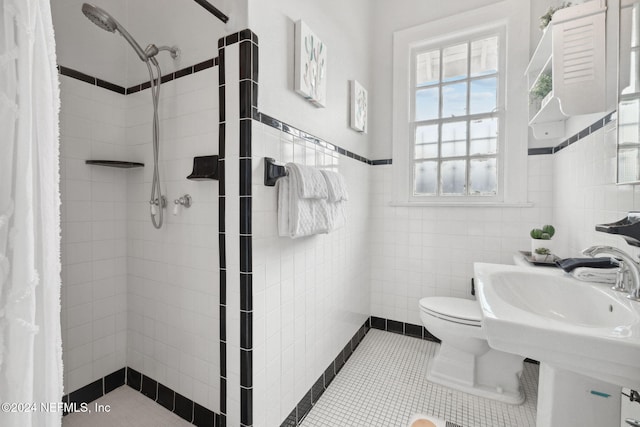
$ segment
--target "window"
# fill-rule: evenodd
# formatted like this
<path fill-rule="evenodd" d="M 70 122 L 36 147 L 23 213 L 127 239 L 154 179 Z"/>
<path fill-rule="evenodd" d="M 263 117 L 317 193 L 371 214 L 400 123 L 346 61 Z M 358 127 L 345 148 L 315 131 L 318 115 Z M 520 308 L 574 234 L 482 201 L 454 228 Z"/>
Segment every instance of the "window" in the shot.
<path fill-rule="evenodd" d="M 438 45 L 414 48 L 411 52 L 411 129 L 409 133 L 413 164 L 413 196 L 479 196 L 494 197 L 498 195 L 500 156 L 500 121 L 499 106 L 503 105 L 500 86 L 500 33 L 485 33 L 481 35 Z"/>
<path fill-rule="evenodd" d="M 528 136 L 528 89 L 524 75 L 529 59 L 529 14 L 523 9 L 521 0 L 505 0 L 394 32 L 392 65 L 393 70 L 392 129 L 392 206 L 468 206 L 530 207 L 527 200 Z M 384 122 L 378 125 L 384 131 Z"/>

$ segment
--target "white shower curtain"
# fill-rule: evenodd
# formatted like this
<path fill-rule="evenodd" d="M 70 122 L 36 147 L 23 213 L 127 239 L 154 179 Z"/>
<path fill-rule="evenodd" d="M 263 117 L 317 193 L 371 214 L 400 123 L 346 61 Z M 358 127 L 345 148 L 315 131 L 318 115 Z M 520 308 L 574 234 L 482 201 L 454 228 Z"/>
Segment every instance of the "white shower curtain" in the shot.
<path fill-rule="evenodd" d="M 60 315 L 60 238 L 58 152 L 58 121 L 59 95 L 52 21 L 49 0 L 0 0 L 0 406 L 0 427 L 57 426 L 61 424 L 61 411 L 49 410 L 39 404 L 60 402 L 62 393 L 62 371 Z M 25 403 L 37 405 L 24 408 Z"/>

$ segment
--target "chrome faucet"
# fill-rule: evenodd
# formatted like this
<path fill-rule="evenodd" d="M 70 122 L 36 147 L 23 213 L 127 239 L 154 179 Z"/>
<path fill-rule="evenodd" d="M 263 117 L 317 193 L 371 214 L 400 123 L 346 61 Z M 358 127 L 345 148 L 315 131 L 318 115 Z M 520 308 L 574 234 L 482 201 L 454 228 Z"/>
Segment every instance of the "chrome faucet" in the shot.
<path fill-rule="evenodd" d="M 583 254 L 592 257 L 601 254 L 609 254 L 621 259 L 621 274 L 618 275 L 618 281 L 613 289 L 618 290 L 628 290 L 629 292 L 628 298 L 636 301 L 640 301 L 640 263 L 636 261 L 627 253 L 617 248 L 609 246 L 600 246 L 598 245 L 587 248 L 582 251 Z M 631 274 L 631 283 L 632 285 L 629 290 L 625 285 L 627 275 L 626 272 Z"/>

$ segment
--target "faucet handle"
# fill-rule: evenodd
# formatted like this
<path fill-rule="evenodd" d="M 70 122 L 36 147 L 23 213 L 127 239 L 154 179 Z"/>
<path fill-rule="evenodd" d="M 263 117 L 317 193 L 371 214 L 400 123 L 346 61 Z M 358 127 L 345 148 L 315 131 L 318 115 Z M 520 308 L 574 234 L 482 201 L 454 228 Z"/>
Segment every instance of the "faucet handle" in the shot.
<path fill-rule="evenodd" d="M 611 289 L 617 291 L 621 292 L 625 292 L 632 287 L 628 286 L 628 285 L 631 280 L 629 268 L 626 265 L 623 260 L 618 260 L 619 266 L 616 276 L 616 280 L 615 285 L 611 287 Z"/>

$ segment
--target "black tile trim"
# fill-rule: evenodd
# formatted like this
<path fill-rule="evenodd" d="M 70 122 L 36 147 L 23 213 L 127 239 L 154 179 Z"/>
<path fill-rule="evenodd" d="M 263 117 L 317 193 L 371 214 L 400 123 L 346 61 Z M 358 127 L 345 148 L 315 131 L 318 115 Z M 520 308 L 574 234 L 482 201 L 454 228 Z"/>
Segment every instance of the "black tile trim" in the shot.
<path fill-rule="evenodd" d="M 256 117 L 254 114 L 254 119 L 266 125 L 330 149 L 348 157 L 358 160 L 373 166 L 384 165 L 392 165 L 392 159 L 386 159 L 370 160 L 340 147 L 329 144 L 318 138 L 268 115 L 264 113 L 258 113 Z M 553 154 L 582 139 L 601 128 L 610 122 L 615 119 L 616 110 L 609 113 L 605 116 L 569 138 L 563 141 L 555 147 L 532 148 L 528 149 L 528 155 L 540 155 Z"/>
<path fill-rule="evenodd" d="M 123 368 L 115 372 L 104 377 L 104 393 L 106 394 L 121 386 L 125 384 L 126 378 L 126 368 Z"/>
<path fill-rule="evenodd" d="M 330 143 L 302 130 L 298 129 L 275 118 L 260 112 L 253 116 L 254 121 L 255 120 L 296 137 L 301 138 L 307 141 L 354 159 L 361 162 L 371 165 L 379 161 L 373 161 Z M 389 163 L 376 163 L 374 164 L 391 164 L 391 160 L 382 160 Z"/>
<path fill-rule="evenodd" d="M 73 69 L 59 65 L 58 68 L 59 74 L 76 79 L 92 85 L 96 85 L 98 80 L 94 77 Z"/>
<path fill-rule="evenodd" d="M 216 413 L 181 395 L 153 379 L 129 367 L 124 367 L 77 390 L 63 396 L 62 401 L 70 405 L 75 403 L 75 407 L 79 409 L 81 403 L 90 403 L 121 386 L 125 384 L 188 421 L 197 426 L 207 427 L 220 426 L 221 415 Z"/>
<path fill-rule="evenodd" d="M 79 409 L 81 403 L 90 403 L 117 388 L 125 384 L 126 368 L 122 368 L 76 390 L 62 397 L 62 401 L 70 405 L 75 403 L 75 408 Z M 66 408 L 63 415 L 67 415 Z"/>
<path fill-rule="evenodd" d="M 175 392 L 171 389 L 167 387 L 160 383 L 158 383 L 157 396 L 156 402 L 158 403 L 167 409 L 173 412 L 175 405 Z"/>
<path fill-rule="evenodd" d="M 59 74 L 79 80 L 111 91 L 119 94 L 126 95 L 135 93 L 150 87 L 150 82 L 146 82 L 126 88 L 70 68 L 59 65 L 58 68 Z M 218 56 L 201 62 L 192 66 L 189 66 L 171 73 L 161 76 L 161 83 L 165 83 L 172 80 L 199 72 L 218 65 L 219 61 Z"/>
<path fill-rule="evenodd" d="M 252 388 L 247 388 L 241 387 L 240 391 L 241 405 L 240 418 L 241 422 L 241 426 L 253 426 L 253 392 Z"/>
<path fill-rule="evenodd" d="M 392 159 L 381 159 L 379 160 L 372 160 L 371 159 L 370 164 L 374 166 L 381 165 L 391 165 L 392 163 Z"/>
<path fill-rule="evenodd" d="M 142 374 L 139 372 L 131 368 L 127 367 L 126 384 L 130 387 L 138 391 L 141 391 L 142 378 Z"/>
<path fill-rule="evenodd" d="M 126 94 L 126 90 L 125 88 L 100 79 L 96 79 L 96 85 L 105 89 L 124 95 Z"/>
<path fill-rule="evenodd" d="M 183 396 L 178 393 L 175 393 L 174 400 L 174 408 L 173 412 L 180 417 L 189 422 L 193 421 L 194 402 L 190 399 Z"/>
<path fill-rule="evenodd" d="M 157 400 L 158 382 L 144 375 L 142 379 L 142 384 L 141 393 L 147 397 L 155 401 Z"/>
<path fill-rule="evenodd" d="M 296 427 L 300 424 L 333 380 L 336 375 L 364 338 L 371 328 L 370 323 L 370 319 L 367 319 L 336 357 L 314 383 L 283 422 L 281 423 L 280 427 Z"/>
<path fill-rule="evenodd" d="M 558 152 L 572 144 L 581 140 L 600 129 L 610 122 L 615 119 L 616 115 L 616 110 L 608 113 L 600 119 L 588 126 L 578 132 L 570 137 L 564 140 L 556 146 L 552 148 L 554 154 Z M 537 154 L 542 154 L 540 153 L 534 153 Z"/>
<path fill-rule="evenodd" d="M 103 378 L 99 379 L 69 394 L 69 404 L 76 404 L 76 408 L 80 408 L 81 403 L 89 403 L 94 401 L 104 395 Z"/>
<path fill-rule="evenodd" d="M 216 413 L 194 402 L 193 421 L 191 423 L 199 427 L 212 427 L 217 425 L 216 420 L 218 417 Z"/>
<path fill-rule="evenodd" d="M 252 386 L 253 378 L 253 340 L 252 283 L 252 201 L 251 197 L 252 171 L 251 167 L 252 117 L 257 106 L 258 84 L 257 66 L 258 56 L 257 38 L 251 30 L 246 29 L 218 40 L 219 84 L 219 109 L 220 115 L 219 154 L 223 160 L 223 169 L 220 175 L 224 175 L 224 162 L 229 161 L 225 157 L 225 142 L 226 138 L 224 126 L 227 114 L 226 105 L 226 83 L 228 78 L 238 79 L 239 85 L 238 97 L 239 101 L 239 132 L 238 136 L 239 160 L 239 201 L 230 200 L 219 208 L 220 219 L 225 215 L 225 205 L 239 203 L 239 223 L 240 245 L 239 249 L 241 309 L 240 314 L 240 418 L 241 426 L 253 426 L 253 391 Z M 225 47 L 239 42 L 239 74 L 235 76 L 226 76 L 225 59 Z M 225 257 L 225 240 L 221 230 L 220 248 L 221 268 Z M 227 391 L 226 378 L 221 378 L 221 400 L 226 399 Z M 221 402 L 221 412 L 226 416 L 226 402 Z M 220 185 L 220 196 L 224 196 L 224 181 Z M 220 361 L 226 366 L 226 354 Z M 226 347 L 226 343 L 221 342 L 221 349 Z"/>
<path fill-rule="evenodd" d="M 379 317 L 371 316 L 370 320 L 372 328 L 417 338 L 440 343 L 441 341 L 421 325 L 418 325 L 381 318 Z"/>
<path fill-rule="evenodd" d="M 554 147 L 543 147 L 541 148 L 532 148 L 528 149 L 528 154 L 529 156 L 536 155 L 542 155 L 553 154 Z"/>
<path fill-rule="evenodd" d="M 220 415 L 200 405 L 194 401 L 183 396 L 166 386 L 149 377 L 138 372 L 130 368 L 127 368 L 127 378 L 129 378 L 129 374 L 133 372 L 141 376 L 141 389 L 134 388 L 142 394 L 189 422 L 197 426 L 205 426 L 209 427 L 219 425 Z"/>

